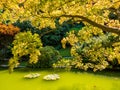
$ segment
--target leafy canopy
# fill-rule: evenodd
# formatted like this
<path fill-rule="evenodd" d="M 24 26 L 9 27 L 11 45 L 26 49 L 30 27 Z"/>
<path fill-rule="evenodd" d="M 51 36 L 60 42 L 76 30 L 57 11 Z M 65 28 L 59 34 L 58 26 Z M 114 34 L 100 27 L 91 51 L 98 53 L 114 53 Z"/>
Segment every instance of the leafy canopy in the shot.
<path fill-rule="evenodd" d="M 74 21 L 78 21 L 83 20 L 89 23 L 106 31 L 113 32 L 117 33 L 120 32 L 120 1 L 118 0 L 103 0 L 105 1 L 99 0 L 8 0 L 1 0 L 0 9 L 2 12 L 0 18 L 1 18 L 0 21 L 2 22 L 8 20 L 10 20 L 10 23 L 12 23 L 19 19 L 22 21 L 24 20 L 28 20 L 32 21 L 33 25 L 37 27 L 41 28 L 49 26 L 53 28 L 55 27 L 54 19 L 57 17 L 61 17 L 60 20 L 61 23 L 66 20 L 72 18 L 73 18 Z M 113 18 L 113 17 L 116 19 L 110 19 L 110 17 Z M 117 27 L 115 28 L 110 28 L 108 27 Z M 92 20 L 93 22 L 90 21 Z M 106 30 L 104 29 L 108 29 Z M 117 31 L 114 31 L 115 30 Z"/>

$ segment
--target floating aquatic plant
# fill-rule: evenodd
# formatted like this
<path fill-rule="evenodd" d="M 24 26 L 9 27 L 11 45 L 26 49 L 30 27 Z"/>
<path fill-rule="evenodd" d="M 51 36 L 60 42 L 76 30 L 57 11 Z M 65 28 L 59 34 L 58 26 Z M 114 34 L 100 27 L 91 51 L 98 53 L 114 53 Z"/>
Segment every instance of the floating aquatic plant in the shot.
<path fill-rule="evenodd" d="M 41 75 L 38 73 L 31 73 L 24 76 L 24 78 L 26 78 L 30 79 L 39 77 Z"/>
<path fill-rule="evenodd" d="M 50 74 L 45 76 L 42 78 L 45 80 L 57 80 L 61 77 L 57 74 Z"/>

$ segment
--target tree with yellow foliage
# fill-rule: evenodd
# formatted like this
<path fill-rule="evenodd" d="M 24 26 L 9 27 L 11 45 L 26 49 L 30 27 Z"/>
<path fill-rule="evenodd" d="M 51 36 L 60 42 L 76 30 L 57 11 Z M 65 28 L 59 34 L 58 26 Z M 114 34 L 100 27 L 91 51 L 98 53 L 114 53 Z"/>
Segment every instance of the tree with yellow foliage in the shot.
<path fill-rule="evenodd" d="M 31 21 L 34 26 L 38 28 L 42 28 L 47 27 L 55 28 L 55 22 L 54 22 L 56 18 L 60 18 L 59 21 L 60 24 L 66 20 L 72 19 L 74 23 L 75 22 L 80 22 L 82 21 L 85 25 L 85 27 L 76 34 L 73 31 L 69 33 L 68 37 L 67 37 L 62 40 L 63 46 L 64 48 L 66 43 L 70 43 L 72 47 L 71 50 L 71 54 L 75 57 L 73 63 L 71 64 L 77 68 L 88 70 L 86 69 L 91 68 L 95 71 L 98 70 L 102 70 L 109 66 L 110 63 L 118 62 L 119 65 L 120 63 L 120 59 L 119 55 L 120 45 L 119 41 L 120 39 L 119 37 L 120 33 L 120 0 L 8 0 L 0 0 L 1 1 L 0 8 L 0 22 L 4 22 L 8 20 L 9 20 L 9 23 L 13 23 L 17 21 L 18 20 L 22 21 L 27 20 Z M 112 32 L 110 33 L 107 32 Z"/>
<path fill-rule="evenodd" d="M 54 19 L 58 17 L 60 17 L 60 21 L 61 23 L 66 20 L 72 18 L 73 18 L 73 20 L 77 22 L 81 21 L 81 20 L 87 24 L 88 23 L 105 31 L 111 32 L 119 34 L 120 32 L 120 1 L 118 0 L 103 0 L 105 1 L 97 0 L 58 0 L 60 1 L 54 0 L 8 0 L 10 1 L 4 0 L 0 0 L 1 2 L 0 6 L 0 10 L 4 11 L 0 14 L 1 22 L 6 20 L 10 20 L 10 23 L 14 23 L 16 20 L 20 19 L 21 21 L 25 20 L 29 20 L 32 21 L 33 25 L 40 28 L 44 27 L 49 26 L 54 28 L 55 26 Z M 115 19 L 110 19 L 111 16 L 111 18 L 115 17 Z"/>

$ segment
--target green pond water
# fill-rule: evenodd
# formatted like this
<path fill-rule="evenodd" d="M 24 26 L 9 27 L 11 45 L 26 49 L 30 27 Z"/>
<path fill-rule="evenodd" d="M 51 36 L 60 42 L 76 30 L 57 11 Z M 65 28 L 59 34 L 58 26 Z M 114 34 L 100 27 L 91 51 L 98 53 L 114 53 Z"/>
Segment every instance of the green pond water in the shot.
<path fill-rule="evenodd" d="M 82 72 L 73 72 L 59 71 L 61 72 L 55 71 L 57 72 L 50 70 L 46 70 L 28 71 L 24 71 L 16 70 L 11 74 L 8 73 L 8 70 L 0 70 L 0 90 L 120 90 L 120 72 L 104 72 L 100 73 Z M 55 81 L 47 81 L 43 80 L 44 75 L 53 74 L 55 73 L 60 75 L 60 79 Z M 33 79 L 26 79 L 23 77 L 27 74 L 32 73 L 36 73 L 36 72 L 42 75 L 41 76 L 37 78 Z"/>

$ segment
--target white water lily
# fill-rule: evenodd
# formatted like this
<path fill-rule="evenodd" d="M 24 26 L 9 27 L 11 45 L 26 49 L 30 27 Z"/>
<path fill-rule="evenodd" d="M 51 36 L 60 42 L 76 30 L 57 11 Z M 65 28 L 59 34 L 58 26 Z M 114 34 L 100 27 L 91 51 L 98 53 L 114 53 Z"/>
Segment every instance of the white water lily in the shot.
<path fill-rule="evenodd" d="M 42 78 L 45 80 L 57 80 L 61 77 L 57 74 L 50 74 L 45 76 Z"/>
<path fill-rule="evenodd" d="M 32 73 L 25 75 L 24 78 L 30 78 L 28 79 L 35 78 L 36 78 L 40 76 L 40 74 L 38 73 Z"/>

